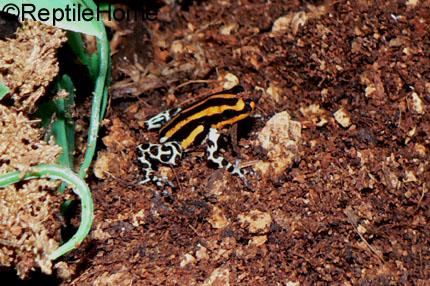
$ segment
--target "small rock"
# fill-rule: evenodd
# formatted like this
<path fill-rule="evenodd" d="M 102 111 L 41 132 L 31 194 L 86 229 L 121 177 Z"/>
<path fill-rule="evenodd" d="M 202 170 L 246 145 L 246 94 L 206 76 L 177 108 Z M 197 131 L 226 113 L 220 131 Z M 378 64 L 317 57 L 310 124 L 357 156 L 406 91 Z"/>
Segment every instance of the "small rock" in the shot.
<path fill-rule="evenodd" d="M 201 286 L 229 286 L 230 284 L 230 272 L 228 268 L 224 267 L 219 267 L 214 270 L 211 274 L 204 282 Z"/>
<path fill-rule="evenodd" d="M 271 169 L 271 163 L 269 162 L 267 162 L 259 160 L 254 164 L 253 168 L 258 172 L 259 172 L 265 176 L 267 173 L 268 175 Z"/>
<path fill-rule="evenodd" d="M 306 12 L 300 11 L 301 12 L 296 12 L 290 13 L 275 20 L 275 21 L 272 27 L 272 32 L 276 32 L 283 31 L 287 32 L 291 31 L 295 35 L 298 31 L 299 27 L 305 25 L 308 20 L 308 16 Z"/>
<path fill-rule="evenodd" d="M 281 97 L 282 89 L 272 84 L 270 84 L 266 91 L 267 95 L 268 93 L 274 101 L 275 103 L 279 103 L 281 101 Z"/>
<path fill-rule="evenodd" d="M 97 225 L 96 229 L 91 232 L 91 237 L 94 239 L 103 241 L 108 239 L 111 238 L 111 235 L 107 232 L 104 231 L 100 225 Z"/>
<path fill-rule="evenodd" d="M 223 83 L 223 88 L 226 89 L 230 89 L 238 85 L 239 85 L 240 82 L 237 76 L 231 73 L 227 73 L 219 79 L 217 79 L 225 83 Z"/>
<path fill-rule="evenodd" d="M 424 114 L 424 104 L 423 102 L 416 92 L 413 92 L 411 96 L 412 96 L 412 99 L 411 104 L 413 108 L 414 111 L 419 114 Z"/>
<path fill-rule="evenodd" d="M 275 178 L 283 174 L 286 169 L 293 163 L 294 158 L 298 156 L 298 146 L 301 135 L 301 123 L 290 119 L 288 112 L 284 111 L 276 114 L 267 122 L 265 126 L 258 135 L 258 140 L 262 148 L 266 149 L 270 165 L 267 165 L 267 162 L 257 162 L 256 169 L 261 172 L 263 176 L 273 175 Z"/>
<path fill-rule="evenodd" d="M 170 49 L 171 53 L 174 54 L 179 54 L 184 53 L 184 48 L 183 44 L 179 41 L 174 41 L 171 46 Z"/>
<path fill-rule="evenodd" d="M 74 268 L 73 270 L 71 265 L 70 267 L 66 262 L 62 261 L 61 261 L 57 263 L 56 263 L 54 267 L 56 270 L 56 274 L 62 279 L 66 281 L 70 279 L 74 273 Z"/>
<path fill-rule="evenodd" d="M 337 122 L 344 128 L 348 128 L 352 123 L 348 113 L 343 109 L 345 108 L 342 108 L 340 109 L 334 113 L 334 117 Z"/>
<path fill-rule="evenodd" d="M 228 225 L 228 221 L 221 209 L 215 206 L 213 206 L 212 213 L 212 215 L 208 220 L 212 227 L 216 229 L 220 229 L 225 227 Z"/>
<path fill-rule="evenodd" d="M 311 4 L 306 4 L 307 12 L 302 11 L 296 12 L 291 12 L 288 14 L 277 19 L 274 23 L 272 27 L 272 32 L 276 32 L 280 31 L 285 32 L 292 32 L 292 34 L 296 34 L 301 26 L 304 26 L 309 20 L 313 19 L 318 18 L 327 14 L 328 10 L 327 5 L 321 5 L 315 6 Z"/>
<path fill-rule="evenodd" d="M 207 248 L 199 244 L 198 246 L 198 250 L 197 250 L 195 255 L 198 260 L 205 260 L 209 258 L 209 257 L 207 253 Z"/>
<path fill-rule="evenodd" d="M 267 240 L 267 235 L 263 235 L 259 236 L 257 236 L 251 237 L 253 238 L 249 241 L 248 245 L 260 246 L 265 244 Z"/>
<path fill-rule="evenodd" d="M 392 47 L 398 47 L 403 45 L 403 42 L 401 38 L 397 37 L 392 39 L 389 41 L 389 46 Z"/>
<path fill-rule="evenodd" d="M 416 133 L 416 127 L 413 127 L 412 129 L 408 131 L 408 135 L 409 137 L 413 137 Z"/>
<path fill-rule="evenodd" d="M 110 172 L 109 171 L 110 160 L 108 154 L 104 152 L 100 152 L 94 165 L 93 171 L 95 176 L 100 179 L 106 179 L 106 173 Z"/>
<path fill-rule="evenodd" d="M 408 170 L 407 172 L 406 170 L 406 175 L 404 179 L 403 178 L 403 182 L 407 183 L 408 182 L 416 182 L 418 181 L 414 173 L 413 172 Z"/>
<path fill-rule="evenodd" d="M 193 264 L 197 261 L 196 260 L 191 254 L 187 253 L 187 255 L 186 253 L 180 263 L 180 267 L 183 268 L 189 264 Z"/>
<path fill-rule="evenodd" d="M 357 230 L 360 234 L 365 234 L 367 231 L 367 229 L 361 225 L 358 225 Z"/>
<path fill-rule="evenodd" d="M 407 6 L 409 6 L 413 7 L 417 5 L 419 1 L 420 0 L 407 0 L 406 3 Z"/>
<path fill-rule="evenodd" d="M 316 124 L 317 127 L 321 127 L 327 124 L 328 122 L 329 121 L 325 118 L 321 118 L 320 121 L 319 120 Z"/>
<path fill-rule="evenodd" d="M 328 123 L 327 116 L 328 118 L 328 112 L 320 107 L 318 104 L 313 104 L 304 107 L 300 107 L 300 111 L 305 118 L 306 118 L 304 122 L 302 122 L 303 128 L 309 127 L 314 125 L 320 127 L 321 127 Z"/>
<path fill-rule="evenodd" d="M 139 225 L 143 225 L 145 222 L 145 214 L 144 209 L 142 209 L 137 212 L 137 213 L 133 215 L 132 220 L 132 224 L 134 227 L 138 227 Z"/>
<path fill-rule="evenodd" d="M 237 28 L 237 24 L 235 23 L 230 23 L 226 25 L 225 25 L 220 28 L 220 34 L 225 35 L 230 35 L 232 31 L 233 31 Z"/>
<path fill-rule="evenodd" d="M 427 152 L 426 147 L 423 145 L 418 143 L 413 147 L 415 147 L 415 151 L 421 156 L 426 156 Z"/>
<path fill-rule="evenodd" d="M 375 104 L 379 105 L 381 104 L 385 101 L 386 97 L 384 85 L 379 71 L 374 69 L 375 68 L 371 68 L 366 70 L 360 75 L 360 83 L 366 86 L 365 91 L 365 96 L 373 100 Z"/>
<path fill-rule="evenodd" d="M 369 97 L 374 93 L 377 91 L 377 90 L 374 84 L 371 84 L 367 86 L 365 90 L 365 97 Z"/>
<path fill-rule="evenodd" d="M 271 216 L 269 213 L 258 211 L 260 210 L 253 210 L 246 214 L 240 214 L 238 217 L 239 221 L 243 224 L 247 223 L 248 224 L 248 229 L 250 233 L 267 233 L 269 230 L 272 220 Z"/>

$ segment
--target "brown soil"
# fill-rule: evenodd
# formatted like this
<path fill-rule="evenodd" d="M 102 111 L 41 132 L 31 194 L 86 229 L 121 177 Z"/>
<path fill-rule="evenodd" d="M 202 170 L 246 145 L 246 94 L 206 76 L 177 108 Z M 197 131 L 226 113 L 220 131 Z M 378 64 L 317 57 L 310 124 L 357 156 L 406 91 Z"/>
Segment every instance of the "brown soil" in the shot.
<path fill-rule="evenodd" d="M 429 205 L 430 91 L 430 7 L 428 1 L 282 1 L 185 1 L 160 7 L 156 21 L 119 23 L 115 30 L 112 98 L 93 178 L 89 178 L 95 201 L 95 224 L 88 242 L 64 259 L 77 270 L 71 285 L 296 285 L 331 284 L 354 285 L 428 285 L 430 281 Z M 135 148 L 139 143 L 158 140 L 156 134 L 142 129 L 145 118 L 165 109 L 182 103 L 219 86 L 216 80 L 229 74 L 236 76 L 247 91 L 246 95 L 258 100 L 257 117 L 241 126 L 237 155 L 228 144 L 226 154 L 230 159 L 239 158 L 250 165 L 271 159 L 257 139 L 266 122 L 275 114 L 285 111 L 302 127 L 298 152 L 289 168 L 280 176 L 248 175 L 253 190 L 247 190 L 239 179 L 207 165 L 202 148 L 190 151 L 178 167 L 159 170 L 172 178 L 177 186 L 172 201 L 162 197 L 154 185 L 137 185 L 142 176 L 136 158 Z M 206 79 L 206 83 L 191 83 L 178 88 L 181 83 Z"/>
<path fill-rule="evenodd" d="M 113 96 L 107 121 L 108 135 L 103 138 L 105 147 L 96 166 L 100 180 L 92 182 L 96 207 L 96 217 L 92 240 L 87 250 L 82 249 L 69 257 L 70 261 L 79 261 L 81 267 L 73 285 L 132 285 L 228 285 L 283 285 L 287 283 L 326 284 L 331 283 L 372 285 L 379 284 L 430 284 L 429 203 L 428 186 L 430 177 L 429 166 L 430 120 L 428 111 L 430 100 L 430 44 L 428 36 L 430 10 L 428 4 L 396 1 L 350 1 L 304 4 L 299 1 L 275 1 L 254 3 L 243 1 L 242 5 L 228 1 L 208 1 L 184 7 L 163 5 L 155 22 L 128 24 L 129 33 L 116 43 Z M 178 168 L 164 170 L 179 187 L 173 194 L 174 202 L 164 200 L 154 186 L 136 184 L 141 177 L 136 161 L 135 146 L 140 142 L 157 140 L 156 135 L 143 130 L 142 123 L 146 117 L 218 85 L 190 84 L 175 90 L 180 83 L 201 79 L 214 80 L 228 72 L 237 76 L 250 95 L 259 98 L 258 115 L 239 143 L 239 156 L 245 163 L 267 158 L 254 141 L 267 120 L 276 113 L 286 111 L 302 125 L 299 159 L 280 177 L 269 179 L 249 176 L 254 190 L 247 191 L 240 180 L 208 166 L 200 149 L 189 153 Z M 335 114 L 340 109 L 343 117 Z"/>
<path fill-rule="evenodd" d="M 299 1 L 280 1 L 234 4 L 229 1 L 209 1 L 193 4 L 185 9 L 179 5 L 163 6 L 155 22 L 127 24 L 132 31 L 116 43 L 118 51 L 115 56 L 113 97 L 106 125 L 108 131 L 103 140 L 105 146 L 96 165 L 99 179 L 91 182 L 96 206 L 96 220 L 90 246 L 71 255 L 69 259 L 81 265 L 73 285 L 195 285 L 203 282 L 209 285 L 292 285 L 296 282 L 311 284 L 331 283 L 373 285 L 430 284 L 429 202 L 428 187 L 430 177 L 429 166 L 430 120 L 428 111 L 430 102 L 430 43 L 428 38 L 430 11 L 428 4 L 396 1 L 356 1 L 336 1 L 325 3 L 303 4 Z M 173 194 L 174 202 L 164 200 L 154 186 L 136 184 L 142 175 L 136 162 L 135 146 L 140 142 L 156 140 L 156 135 L 142 129 L 143 120 L 148 116 L 184 101 L 217 85 L 191 84 L 175 90 L 179 84 L 196 79 L 214 80 L 228 72 L 237 76 L 250 95 L 259 98 L 258 115 L 240 141 L 238 155 L 245 163 L 267 158 L 254 141 L 268 119 L 277 112 L 286 111 L 302 125 L 299 159 L 280 177 L 269 179 L 250 176 L 254 190 L 247 191 L 240 180 L 208 166 L 200 149 L 189 153 L 178 168 L 164 170 L 179 187 Z M 341 109 L 346 120 L 333 115 Z M 274 21 L 284 15 L 273 28 Z"/>

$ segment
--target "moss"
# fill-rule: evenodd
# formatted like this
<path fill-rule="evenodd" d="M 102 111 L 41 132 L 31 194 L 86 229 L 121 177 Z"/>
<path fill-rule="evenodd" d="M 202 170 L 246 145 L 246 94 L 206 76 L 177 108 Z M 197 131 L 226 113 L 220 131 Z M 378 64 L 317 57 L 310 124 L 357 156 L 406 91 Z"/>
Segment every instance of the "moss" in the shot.
<path fill-rule="evenodd" d="M 43 179 L 37 179 L 0 189 L 0 266 L 15 267 L 20 277 L 24 279 L 30 270 L 36 267 L 46 274 L 51 273 L 52 263 L 47 256 L 58 247 L 60 224 L 59 215 L 61 199 L 53 194 L 60 182 Z M 31 121 L 22 114 L 10 110 L 0 104 L 0 174 L 6 173 L 13 170 L 19 170 L 23 171 L 32 166 L 41 163 L 55 163 L 62 149 L 54 144 L 42 141 L 42 130 L 32 127 L 36 123 Z"/>
<path fill-rule="evenodd" d="M 26 21 L 17 32 L 15 39 L 10 39 L 6 41 L 0 41 L 0 80 L 11 90 L 10 95 L 5 98 L 14 100 L 14 105 L 17 109 L 31 112 L 35 110 L 35 105 L 39 98 L 44 95 L 49 84 L 58 73 L 59 68 L 56 56 L 56 50 L 66 41 L 65 32 L 61 30 L 36 22 L 30 21 Z"/>

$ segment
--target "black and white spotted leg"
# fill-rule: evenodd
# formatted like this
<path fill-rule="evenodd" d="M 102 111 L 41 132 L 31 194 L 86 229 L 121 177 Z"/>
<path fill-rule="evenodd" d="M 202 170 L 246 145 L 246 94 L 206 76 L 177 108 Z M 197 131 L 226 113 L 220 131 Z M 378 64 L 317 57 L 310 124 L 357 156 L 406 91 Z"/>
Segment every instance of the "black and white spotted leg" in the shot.
<path fill-rule="evenodd" d="M 152 164 L 149 158 L 145 152 L 144 154 L 144 148 L 143 150 L 142 145 L 140 145 L 136 148 L 138 148 L 138 160 L 142 168 L 144 179 L 138 183 L 141 184 L 145 184 L 151 181 L 153 177 L 154 170 L 153 169 Z"/>
<path fill-rule="evenodd" d="M 160 129 L 167 122 L 182 110 L 178 107 L 176 108 L 170 109 L 162 112 L 145 121 L 145 126 L 147 130 L 151 130 Z"/>
<path fill-rule="evenodd" d="M 220 168 L 224 168 L 232 174 L 239 176 L 247 185 L 247 181 L 244 173 L 239 167 L 239 162 L 237 159 L 234 165 L 227 160 L 221 156 L 216 154 L 218 151 L 218 141 L 220 137 L 220 134 L 216 128 L 210 128 L 207 139 L 208 139 L 207 146 L 207 154 L 208 160 L 212 162 Z"/>
<path fill-rule="evenodd" d="M 143 180 L 138 183 L 143 184 L 150 182 L 154 182 L 157 186 L 161 188 L 167 185 L 174 187 L 173 183 L 169 181 L 167 177 L 159 177 L 154 174 L 153 163 L 157 162 L 168 165 L 177 165 L 180 160 L 182 156 L 182 148 L 179 143 L 175 142 L 167 142 L 163 144 L 153 144 L 149 143 L 140 145 L 137 147 L 138 151 L 138 159 L 141 165 L 144 176 Z"/>

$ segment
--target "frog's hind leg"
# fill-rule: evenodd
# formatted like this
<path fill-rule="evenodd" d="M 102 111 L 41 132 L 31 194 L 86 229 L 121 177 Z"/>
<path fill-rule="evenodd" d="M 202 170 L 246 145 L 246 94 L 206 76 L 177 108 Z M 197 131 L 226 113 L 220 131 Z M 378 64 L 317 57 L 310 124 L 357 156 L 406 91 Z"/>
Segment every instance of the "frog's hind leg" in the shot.
<path fill-rule="evenodd" d="M 145 121 L 145 126 L 147 130 L 154 130 L 159 129 L 164 125 L 177 114 L 181 111 L 181 107 L 176 107 L 178 108 L 173 108 L 162 112 Z"/>
<path fill-rule="evenodd" d="M 154 175 L 153 162 L 157 162 L 168 165 L 177 165 L 182 156 L 182 149 L 180 145 L 176 142 L 167 142 L 163 144 L 154 144 L 148 143 L 140 145 L 137 147 L 139 155 L 138 156 L 138 161 L 140 162 L 144 176 L 143 180 L 138 183 L 143 184 L 150 182 L 155 183 L 158 187 L 162 188 L 166 186 L 174 187 L 173 183 L 169 181 L 167 177 L 161 177 Z"/>
<path fill-rule="evenodd" d="M 232 175 L 236 175 L 240 177 L 246 184 L 247 182 L 245 175 L 238 165 L 240 161 L 236 161 L 235 164 L 232 164 L 227 160 L 221 156 L 216 154 L 219 148 L 218 143 L 219 137 L 220 139 L 220 134 L 216 128 L 210 128 L 207 139 L 208 139 L 207 146 L 207 154 L 208 160 L 215 164 L 219 168 L 223 168 L 230 172 Z"/>

